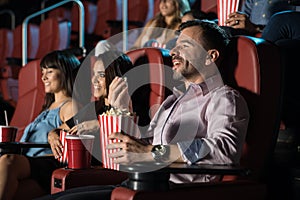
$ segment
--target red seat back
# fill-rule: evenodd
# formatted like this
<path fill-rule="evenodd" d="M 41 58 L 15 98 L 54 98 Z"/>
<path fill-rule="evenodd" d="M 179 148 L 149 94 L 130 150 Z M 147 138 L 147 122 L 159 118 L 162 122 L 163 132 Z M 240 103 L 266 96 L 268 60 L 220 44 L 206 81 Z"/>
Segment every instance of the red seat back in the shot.
<path fill-rule="evenodd" d="M 143 49 L 138 49 L 127 52 L 127 54 L 130 58 L 134 65 L 134 68 L 124 75 L 128 76 L 129 88 L 134 90 L 130 92 L 133 93 L 132 99 L 134 108 L 137 107 L 137 113 L 142 116 L 139 118 L 142 119 L 148 118 L 149 122 L 156 112 L 161 103 L 163 102 L 167 95 L 171 94 L 171 91 L 173 86 L 173 82 L 168 79 L 173 76 L 165 75 L 170 73 L 171 69 L 171 58 L 168 50 L 155 48 L 141 48 Z"/>
<path fill-rule="evenodd" d="M 226 60 L 224 62 L 222 68 L 225 72 L 224 80 L 230 85 L 237 88 L 246 100 L 247 101 L 250 113 L 250 120 L 248 130 L 241 160 L 241 165 L 250 168 L 252 171 L 253 178 L 258 179 L 263 178 L 268 163 L 270 163 L 271 155 L 273 153 L 279 128 L 282 87 L 281 61 L 280 60 L 279 49 L 262 39 L 258 38 L 244 36 L 234 37 L 231 42 Z"/>
<path fill-rule="evenodd" d="M 15 141 L 19 141 L 21 137 L 26 126 L 35 119 L 36 116 L 41 112 L 42 106 L 44 102 L 44 87 L 41 79 L 40 60 L 29 61 L 24 67 L 21 68 L 19 75 L 19 90 L 17 106 L 16 106 L 14 114 L 10 123 L 10 125 L 18 127 L 18 133 Z"/>
<path fill-rule="evenodd" d="M 13 48 L 13 34 L 12 30 L 4 28 L 1 28 L 0 31 L 0 48 L 0 67 L 1 67 L 6 64 L 6 59 L 7 57 L 11 57 Z"/>
<path fill-rule="evenodd" d="M 27 36 L 27 44 L 28 48 L 27 53 L 28 58 L 35 58 L 36 56 L 39 44 L 39 41 L 36 39 L 39 38 L 39 28 L 37 25 L 33 24 L 28 24 L 27 31 L 28 29 Z M 14 44 L 12 56 L 14 58 L 22 58 L 22 25 L 18 25 L 14 30 Z"/>
<path fill-rule="evenodd" d="M 59 7 L 54 9 L 50 11 L 49 11 L 47 16 L 52 18 L 56 18 L 60 20 L 66 20 L 71 21 L 71 10 L 68 8 L 63 7 Z"/>
<path fill-rule="evenodd" d="M 97 19 L 95 28 L 94 33 L 95 34 L 104 38 L 108 38 L 111 34 L 110 33 L 110 28 L 108 24 L 107 25 L 107 20 L 117 20 L 117 4 L 116 0 L 98 0 L 97 5 Z"/>
<path fill-rule="evenodd" d="M 201 9 L 202 11 L 207 13 L 210 12 L 217 13 L 217 0 L 201 0 Z"/>
<path fill-rule="evenodd" d="M 70 42 L 70 37 L 71 33 L 70 26 L 70 22 L 66 21 L 59 21 L 59 19 L 55 18 L 48 18 L 41 22 L 39 29 L 39 44 L 38 51 L 36 57 L 37 58 L 41 58 L 47 54 L 48 53 L 54 50 L 60 50 L 65 49 L 69 46 Z"/>
<path fill-rule="evenodd" d="M 146 18 L 147 18 L 149 4 L 148 6 L 148 0 L 146 1 L 128 0 L 128 20 L 131 21 L 135 21 L 145 23 Z"/>
<path fill-rule="evenodd" d="M 97 19 L 97 5 L 93 3 L 86 1 L 82 1 L 84 8 L 84 17 L 85 33 L 91 34 L 94 31 Z M 78 6 L 74 4 L 71 10 L 71 17 L 72 27 L 72 31 L 77 32 L 79 32 L 79 10 Z"/>

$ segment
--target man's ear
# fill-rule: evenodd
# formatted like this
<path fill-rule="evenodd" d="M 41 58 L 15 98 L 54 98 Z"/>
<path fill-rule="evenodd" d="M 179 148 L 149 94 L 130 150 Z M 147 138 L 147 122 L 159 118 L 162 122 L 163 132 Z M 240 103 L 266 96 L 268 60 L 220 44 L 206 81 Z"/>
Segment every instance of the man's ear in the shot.
<path fill-rule="evenodd" d="M 219 51 L 215 49 L 210 49 L 212 50 L 208 50 L 206 60 L 205 65 L 209 65 L 215 62 L 219 57 Z"/>

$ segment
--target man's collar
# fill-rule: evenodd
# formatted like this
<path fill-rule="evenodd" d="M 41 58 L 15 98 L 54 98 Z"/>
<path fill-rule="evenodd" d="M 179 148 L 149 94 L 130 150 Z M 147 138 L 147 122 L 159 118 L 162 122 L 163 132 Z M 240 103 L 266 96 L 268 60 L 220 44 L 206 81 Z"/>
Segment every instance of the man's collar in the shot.
<path fill-rule="evenodd" d="M 174 87 L 173 92 L 176 97 L 177 95 L 177 97 L 181 95 L 191 88 L 191 87 L 198 88 L 202 91 L 203 95 L 209 94 L 208 93 L 216 88 L 220 87 L 224 85 L 222 78 L 220 74 L 217 75 L 215 75 L 207 79 L 203 82 L 198 84 L 192 83 L 189 84 L 188 89 L 186 89 L 185 84 L 182 84 L 176 87 Z"/>

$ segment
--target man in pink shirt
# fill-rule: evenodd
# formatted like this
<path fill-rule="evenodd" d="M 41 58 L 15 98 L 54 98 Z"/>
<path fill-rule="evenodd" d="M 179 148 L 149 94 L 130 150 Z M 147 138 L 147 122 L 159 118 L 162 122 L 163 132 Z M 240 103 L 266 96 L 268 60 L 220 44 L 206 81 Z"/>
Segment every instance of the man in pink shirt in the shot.
<path fill-rule="evenodd" d="M 228 39 L 225 33 L 213 22 L 196 20 L 183 23 L 180 27 L 181 34 L 179 36 L 175 46 L 170 52 L 173 62 L 173 78 L 184 82 L 182 91 L 174 87 L 173 95 L 169 96 L 163 103 L 151 122 L 147 133 L 143 134 L 144 140 L 148 139 L 147 145 L 120 133 L 115 133 L 111 135 L 111 139 L 120 139 L 122 142 L 109 145 L 108 148 L 118 150 L 110 155 L 114 159 L 116 163 L 131 163 L 145 161 L 156 161 L 168 164 L 172 162 L 184 162 L 190 164 L 200 163 L 221 164 L 238 164 L 240 158 L 249 120 L 249 115 L 246 103 L 242 96 L 235 90 L 225 85 L 222 80 L 218 67 L 224 55 Z M 178 183 L 212 181 L 218 180 L 216 176 L 202 175 L 181 175 L 175 174 L 171 176 L 170 182 Z"/>

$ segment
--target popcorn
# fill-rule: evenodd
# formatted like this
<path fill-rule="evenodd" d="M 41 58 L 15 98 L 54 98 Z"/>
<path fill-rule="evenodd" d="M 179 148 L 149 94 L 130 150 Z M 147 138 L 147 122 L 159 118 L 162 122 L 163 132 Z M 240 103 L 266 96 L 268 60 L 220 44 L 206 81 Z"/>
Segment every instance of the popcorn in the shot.
<path fill-rule="evenodd" d="M 132 116 L 133 114 L 126 109 L 122 110 L 117 108 L 111 108 L 111 109 L 100 115 L 100 116 L 105 115 L 111 115 L 109 116 L 117 115 Z"/>
<path fill-rule="evenodd" d="M 100 141 L 102 153 L 102 157 L 103 167 L 106 168 L 110 169 L 119 170 L 119 165 L 114 163 L 112 159 L 108 157 L 108 154 L 111 153 L 118 151 L 119 150 L 107 150 L 106 147 L 109 144 L 117 142 L 121 142 L 118 140 L 111 140 L 109 139 L 109 135 L 115 132 L 121 132 L 135 137 L 137 136 L 132 134 L 137 134 L 138 130 L 137 127 L 137 123 L 138 119 L 136 115 L 134 115 L 128 111 L 127 110 L 123 110 L 112 108 L 105 113 L 100 115 L 99 116 L 98 121 L 99 119 L 100 129 Z"/>

